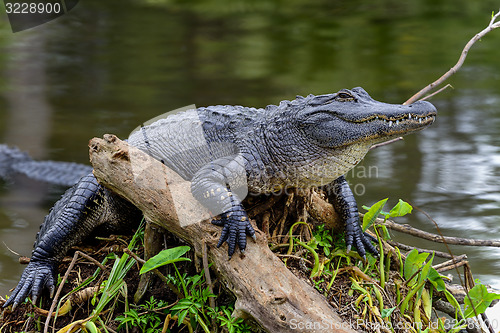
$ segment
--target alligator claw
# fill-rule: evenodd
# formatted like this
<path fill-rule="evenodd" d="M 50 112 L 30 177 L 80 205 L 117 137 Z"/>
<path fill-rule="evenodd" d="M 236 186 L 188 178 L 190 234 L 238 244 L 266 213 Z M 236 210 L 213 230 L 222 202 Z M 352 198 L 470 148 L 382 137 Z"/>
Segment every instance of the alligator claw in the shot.
<path fill-rule="evenodd" d="M 17 286 L 3 306 L 6 307 L 12 304 L 14 309 L 21 303 L 31 294 L 31 295 L 34 304 L 45 288 L 49 288 L 52 298 L 55 288 L 54 269 L 54 265 L 52 262 L 44 260 L 31 260 L 27 267 L 25 269 Z"/>
<path fill-rule="evenodd" d="M 210 222 L 213 224 L 217 226 L 224 226 L 224 221 L 221 219 L 214 219 Z"/>
<path fill-rule="evenodd" d="M 243 255 L 245 251 L 247 242 L 246 237 L 247 235 L 256 240 L 255 232 L 244 209 L 241 205 L 235 205 L 231 210 L 222 214 L 220 220 L 212 220 L 212 223 L 219 226 L 223 226 L 220 238 L 216 247 L 220 247 L 226 240 L 228 244 L 228 255 L 230 259 L 234 253 L 237 245 Z"/>
<path fill-rule="evenodd" d="M 362 258 L 366 258 L 366 252 L 371 252 L 374 256 L 378 257 L 379 253 L 376 247 L 370 242 L 375 239 L 370 235 L 361 231 L 361 229 L 359 226 L 353 230 L 352 234 L 346 236 L 346 244 L 347 246 L 346 251 L 348 254 L 354 244 L 358 253 Z"/>
<path fill-rule="evenodd" d="M 364 257 L 367 251 L 371 253 L 375 256 L 379 255 L 377 248 L 370 241 L 377 241 L 374 237 L 362 231 L 357 218 L 355 218 L 346 220 L 346 227 L 345 240 L 347 249 L 346 250 L 348 254 L 354 244 L 358 253 L 362 257 Z"/>
<path fill-rule="evenodd" d="M 55 289 L 55 285 L 51 285 L 49 289 L 49 297 L 52 298 L 54 297 Z"/>

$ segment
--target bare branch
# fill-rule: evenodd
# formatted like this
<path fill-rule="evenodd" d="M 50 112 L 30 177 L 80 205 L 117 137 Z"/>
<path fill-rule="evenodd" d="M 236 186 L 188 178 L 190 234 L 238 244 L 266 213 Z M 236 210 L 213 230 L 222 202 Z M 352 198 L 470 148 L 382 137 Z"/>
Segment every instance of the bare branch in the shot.
<path fill-rule="evenodd" d="M 448 84 L 443 87 L 432 93 L 420 99 L 421 100 L 427 100 L 429 98 L 433 97 L 433 96 L 438 94 L 442 92 L 443 91 L 448 88 L 452 88 L 453 90 L 453 86 L 450 84 Z"/>
<path fill-rule="evenodd" d="M 445 243 L 451 245 L 481 246 L 500 247 L 500 240 L 490 240 L 472 239 L 439 235 L 424 231 L 413 227 L 407 224 L 401 224 L 388 220 L 384 223 L 382 219 L 377 219 L 376 222 L 377 224 L 385 224 L 388 228 L 411 235 L 417 237 L 439 243 Z"/>
<path fill-rule="evenodd" d="M 500 15 L 500 10 L 498 13 L 492 16 L 492 18 L 487 27 L 480 32 L 475 35 L 465 46 L 457 63 L 448 71 L 438 79 L 425 87 L 418 92 L 405 102 L 402 104 L 407 105 L 413 103 L 421 98 L 426 94 L 434 89 L 441 84 L 460 69 L 464 62 L 471 47 L 479 40 L 492 30 L 500 27 L 500 21 L 496 21 Z"/>
<path fill-rule="evenodd" d="M 393 139 L 380 143 L 374 145 L 370 147 L 370 150 L 372 150 L 380 147 L 383 146 L 393 143 L 398 141 L 403 140 L 403 137 L 398 137 Z"/>
<path fill-rule="evenodd" d="M 467 261 L 467 257 L 464 253 L 462 255 L 454 257 L 453 259 L 431 266 L 439 272 L 441 272 L 455 268 L 463 265 L 469 261 Z"/>
<path fill-rule="evenodd" d="M 452 259 L 454 257 L 450 254 L 445 252 L 427 249 L 412 246 L 392 240 L 388 239 L 390 240 L 385 240 L 386 242 L 392 246 L 397 247 L 402 250 L 406 251 L 410 251 L 414 249 L 415 249 L 420 253 L 434 253 L 434 256 L 448 259 Z"/>

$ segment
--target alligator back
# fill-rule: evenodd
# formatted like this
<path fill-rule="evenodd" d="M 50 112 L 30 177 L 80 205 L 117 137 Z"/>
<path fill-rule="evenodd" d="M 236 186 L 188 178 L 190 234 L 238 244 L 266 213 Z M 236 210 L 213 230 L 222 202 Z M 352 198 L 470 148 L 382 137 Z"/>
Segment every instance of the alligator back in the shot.
<path fill-rule="evenodd" d="M 171 168 L 186 180 L 191 180 L 196 172 L 209 163 L 221 157 L 234 156 L 239 153 L 243 141 L 244 133 L 251 130 L 257 120 L 262 118 L 263 109 L 248 108 L 239 106 L 214 106 L 210 107 L 189 110 L 171 115 L 166 118 L 158 120 L 151 124 L 140 128 L 131 134 L 128 140 L 130 144 L 142 150 Z"/>

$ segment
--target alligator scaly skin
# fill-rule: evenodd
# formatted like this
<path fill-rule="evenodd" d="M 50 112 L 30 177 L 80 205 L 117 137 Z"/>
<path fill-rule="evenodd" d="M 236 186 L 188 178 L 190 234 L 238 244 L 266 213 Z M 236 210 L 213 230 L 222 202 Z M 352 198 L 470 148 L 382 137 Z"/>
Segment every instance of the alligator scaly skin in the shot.
<path fill-rule="evenodd" d="M 367 250 L 375 254 L 377 250 L 366 238 L 359 225 L 356 202 L 343 175 L 361 160 L 373 144 L 384 141 L 425 128 L 434 121 L 436 110 L 429 102 L 417 102 L 409 106 L 388 104 L 373 100 L 361 87 L 332 94 L 302 97 L 260 109 L 237 106 L 215 106 L 190 110 L 161 119 L 140 128 L 129 137 L 129 144 L 135 146 L 167 165 L 190 183 L 193 196 L 211 211 L 222 217 L 212 222 L 223 227 L 218 246 L 228 242 L 228 255 L 232 256 L 237 246 L 242 253 L 246 247 L 246 236 L 254 236 L 255 232 L 241 203 L 246 193 L 273 193 L 290 187 L 295 188 L 328 187 L 328 196 L 346 223 L 346 243 L 349 249 L 354 245 L 362 258 Z M 133 206 L 100 186 L 91 174 L 84 177 L 59 200 L 46 218 L 38 236 L 31 260 L 15 290 L 4 306 L 21 303 L 30 293 L 35 299 L 45 287 L 52 290 L 54 283 L 54 266 L 70 246 L 83 239 L 95 227 L 115 221 L 117 225 L 125 222 Z"/>
<path fill-rule="evenodd" d="M 78 183 L 66 191 L 60 199 L 49 212 L 37 235 L 30 261 L 23 273 L 19 283 L 5 305 L 16 304 L 22 301 L 28 294 L 32 294 L 32 299 L 34 303 L 43 289 L 48 288 L 52 296 L 55 286 L 55 280 L 54 273 L 58 264 L 70 248 L 83 240 L 97 227 L 104 224 L 111 229 L 115 226 L 123 227 L 141 216 L 140 211 L 127 201 L 114 194 L 100 185 L 92 173 L 81 178 Z"/>

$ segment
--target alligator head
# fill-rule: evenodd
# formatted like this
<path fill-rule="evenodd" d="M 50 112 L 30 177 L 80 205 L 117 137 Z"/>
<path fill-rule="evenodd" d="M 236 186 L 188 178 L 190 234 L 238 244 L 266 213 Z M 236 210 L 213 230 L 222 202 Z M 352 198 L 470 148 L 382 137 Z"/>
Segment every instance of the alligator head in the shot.
<path fill-rule="evenodd" d="M 420 101 L 409 105 L 387 104 L 375 100 L 362 88 L 358 87 L 351 90 L 344 89 L 336 93 L 316 96 L 311 95 L 305 98 L 299 97 L 295 102 L 304 106 L 294 115 L 298 125 L 302 130 L 304 135 L 321 147 L 330 148 L 337 148 L 356 144 L 371 145 L 423 129 L 434 122 L 437 112 L 435 107 L 430 102 Z"/>

